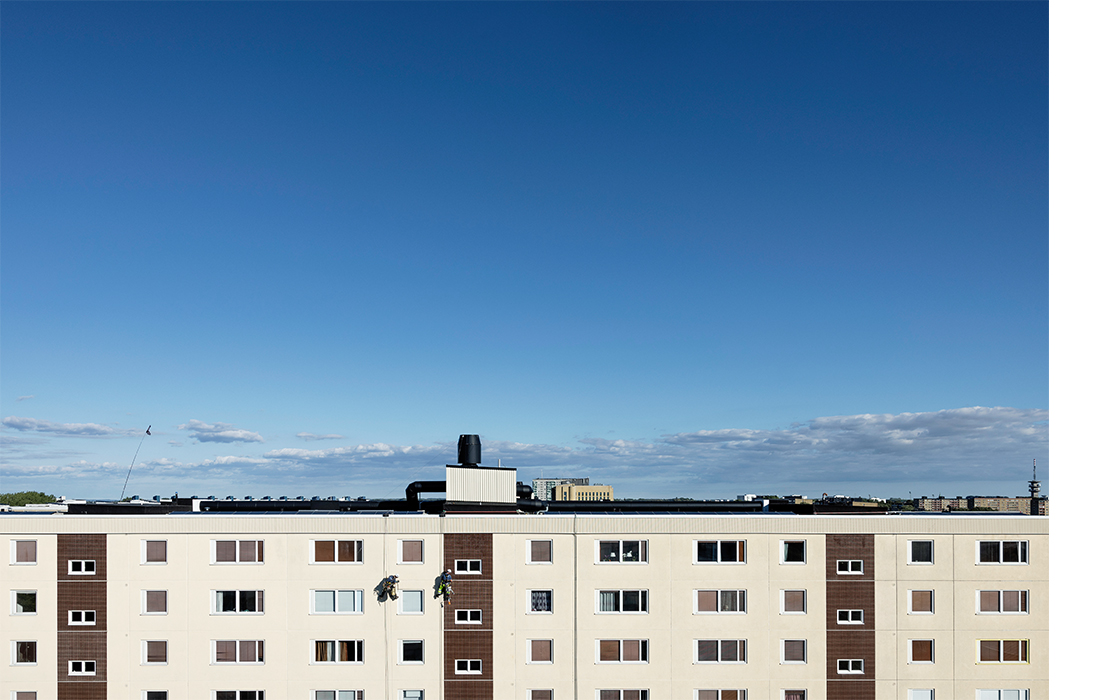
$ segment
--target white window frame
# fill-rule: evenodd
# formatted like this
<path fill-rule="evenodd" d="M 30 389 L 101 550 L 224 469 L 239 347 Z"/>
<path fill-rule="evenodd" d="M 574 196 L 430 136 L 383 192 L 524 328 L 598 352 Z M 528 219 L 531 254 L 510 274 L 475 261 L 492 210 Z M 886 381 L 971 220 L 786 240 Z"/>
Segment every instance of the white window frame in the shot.
<path fill-rule="evenodd" d="M 632 638 L 616 639 L 605 639 L 601 638 L 595 640 L 595 663 L 599 664 L 620 665 L 624 664 L 631 665 L 644 665 L 649 664 L 649 639 L 638 639 Z M 619 643 L 619 659 L 615 661 L 601 660 L 601 641 L 614 641 Z M 635 641 L 639 643 L 639 655 L 645 657 L 640 661 L 623 660 L 624 646 L 625 641 Z"/>
<path fill-rule="evenodd" d="M 863 609 L 837 609 L 837 624 L 842 625 L 865 625 L 865 615 Z M 843 613 L 847 613 L 848 620 L 842 620 Z M 856 612 L 857 614 L 858 620 L 853 619 Z"/>
<path fill-rule="evenodd" d="M 804 665 L 808 664 L 808 645 L 806 639 L 780 639 L 780 664 L 787 665 Z M 799 660 L 787 660 L 785 655 L 786 651 L 786 643 L 791 641 L 796 642 L 802 642 L 803 659 Z"/>
<path fill-rule="evenodd" d="M 649 589 L 595 589 L 595 604 L 594 609 L 596 615 L 645 615 L 649 614 Z M 618 593 L 618 598 L 619 610 L 615 611 L 607 611 L 601 610 L 601 603 L 600 598 L 603 593 Z M 627 592 L 635 592 L 639 594 L 638 598 L 640 610 L 634 611 L 628 611 L 624 610 L 624 594 Z"/>
<path fill-rule="evenodd" d="M 96 623 L 96 619 L 97 615 L 95 610 L 69 610 L 67 618 L 68 622 L 68 626 L 94 626 Z M 79 621 L 74 621 L 74 612 L 79 616 Z M 86 621 L 89 613 L 91 617 L 91 621 Z"/>
<path fill-rule="evenodd" d="M 483 563 L 481 559 L 454 559 L 453 575 L 482 575 L 482 569 Z M 473 571 L 470 565 L 476 562 L 477 570 Z M 460 562 L 466 564 L 466 570 L 463 571 L 460 566 Z"/>
<path fill-rule="evenodd" d="M 808 542 L 804 539 L 785 539 L 781 541 L 781 549 L 779 561 L 779 565 L 784 565 L 803 566 L 807 564 L 808 560 Z M 794 543 L 802 543 L 802 561 L 793 561 L 787 560 L 787 545 Z"/>
<path fill-rule="evenodd" d="M 334 566 L 363 565 L 365 556 L 365 544 L 363 539 L 338 539 L 318 538 L 310 540 L 309 554 L 310 558 L 309 565 Z M 334 561 L 316 561 L 316 542 L 333 542 L 334 552 Z M 355 553 L 356 559 L 351 561 L 339 561 L 339 542 L 355 542 Z"/>
<path fill-rule="evenodd" d="M 532 689 L 527 689 L 526 694 L 526 700 L 533 700 L 533 692 L 550 692 L 550 700 L 553 700 L 554 696 L 554 690 L 551 688 L 534 688 Z"/>
<path fill-rule="evenodd" d="M 310 615 L 360 615 L 364 613 L 364 605 L 365 594 L 363 589 L 311 589 L 309 593 Z M 317 600 L 317 593 L 333 593 L 333 611 L 319 611 L 316 604 Z M 340 593 L 347 593 L 349 592 L 353 593 L 355 610 L 349 611 L 339 609 L 340 599 Z"/>
<path fill-rule="evenodd" d="M 908 689 L 908 695 L 907 693 L 908 700 L 934 700 L 935 696 L 935 690 L 926 688 L 923 689 L 917 688 L 912 689 Z"/>
<path fill-rule="evenodd" d="M 400 654 L 398 663 L 404 665 L 424 665 L 426 662 L 426 644 L 424 639 L 402 639 L 398 641 L 400 648 Z M 416 644 L 420 644 L 421 660 L 417 661 L 411 661 L 405 660 L 405 644 Z"/>
<path fill-rule="evenodd" d="M 1029 589 L 977 589 L 976 594 L 975 611 L 977 615 L 1029 615 L 1030 601 L 1030 594 Z M 1019 594 L 1025 594 L 1026 604 L 1026 610 L 1016 611 L 1003 611 L 1003 593 L 1011 592 Z M 998 611 L 986 611 L 981 609 L 981 594 L 985 592 L 994 592 L 998 594 Z"/>
<path fill-rule="evenodd" d="M 640 700 L 649 700 L 649 689 L 629 688 L 620 689 L 598 688 L 595 691 L 595 700 L 602 700 L 602 692 L 614 692 L 618 693 L 618 700 L 622 700 L 624 692 L 631 691 L 635 691 L 639 693 Z"/>
<path fill-rule="evenodd" d="M 10 599 L 11 603 L 10 610 L 10 615 L 27 616 L 32 616 L 37 615 L 38 589 L 12 589 L 10 592 Z M 35 612 L 22 612 L 17 610 L 18 604 L 18 594 L 33 594 L 35 601 Z"/>
<path fill-rule="evenodd" d="M 844 675 L 865 675 L 865 666 L 864 659 L 837 659 L 837 674 Z M 854 664 L 858 664 L 858 670 L 854 669 Z M 848 667 L 845 671 L 844 667 L 845 663 Z"/>
<path fill-rule="evenodd" d="M 365 640 L 361 639 L 340 639 L 310 639 L 310 648 L 312 651 L 312 657 L 310 661 L 310 665 L 328 666 L 337 665 L 343 666 L 356 665 L 363 665 L 365 662 Z M 320 661 L 316 660 L 316 643 L 332 643 L 334 652 L 333 656 L 338 656 L 339 649 L 341 643 L 354 643 L 360 658 L 356 660 L 346 661 L 336 659 L 329 661 Z"/>
<path fill-rule="evenodd" d="M 907 591 L 908 613 L 910 615 L 932 615 L 935 613 L 936 603 L 935 598 L 936 598 L 934 589 L 910 589 Z M 913 608 L 913 592 L 927 592 L 931 593 L 931 611 L 915 611 Z"/>
<path fill-rule="evenodd" d="M 410 538 L 398 540 L 399 550 L 399 556 L 396 563 L 399 565 L 423 565 L 426 559 L 425 552 L 425 541 L 422 539 L 416 539 Z M 404 544 L 406 541 L 411 542 L 420 542 L 420 561 L 404 561 Z"/>
<path fill-rule="evenodd" d="M 210 561 L 211 565 L 220 566 L 260 566 L 264 565 L 266 557 L 265 539 L 250 539 L 230 540 L 224 539 L 220 540 L 214 539 L 210 539 Z M 235 545 L 235 559 L 232 561 L 217 561 L 217 542 L 233 542 Z M 249 562 L 244 562 L 240 561 L 240 544 L 243 542 L 252 542 L 256 543 L 257 561 Z"/>
<path fill-rule="evenodd" d="M 169 661 L 159 662 L 152 662 L 148 661 L 148 646 L 149 642 L 165 642 L 165 655 L 167 659 L 167 644 L 168 640 L 142 640 L 141 645 L 141 665 L 160 666 L 167 666 Z"/>
<path fill-rule="evenodd" d="M 264 589 L 215 589 L 211 591 L 211 615 L 250 616 L 263 616 L 265 608 L 265 600 Z M 238 602 L 236 604 L 239 608 L 240 593 L 245 592 L 250 592 L 256 594 L 257 605 L 258 611 L 217 611 L 217 593 L 235 593 L 234 600 Z"/>
<path fill-rule="evenodd" d="M 455 613 L 455 624 L 470 625 L 479 625 L 483 624 L 483 611 L 480 609 L 459 609 L 454 611 Z M 467 620 L 459 619 L 459 613 L 466 613 Z M 475 621 L 469 618 L 472 617 L 471 613 L 476 613 L 478 619 Z"/>
<path fill-rule="evenodd" d="M 342 689 L 316 689 L 310 692 L 310 700 L 322 700 L 319 695 L 321 693 L 333 693 L 336 700 L 341 700 L 340 695 L 343 694 L 349 693 L 353 694 L 353 700 L 364 700 L 365 695 L 364 690 Z"/>
<path fill-rule="evenodd" d="M 399 594 L 399 599 L 397 609 L 397 614 L 402 615 L 421 615 L 425 614 L 425 591 L 422 589 L 402 589 Z M 417 593 L 419 598 L 419 610 L 406 610 L 406 603 L 417 597 Z"/>
<path fill-rule="evenodd" d="M 93 576 L 97 574 L 98 567 L 95 559 L 75 560 L 68 560 L 68 574 L 78 576 Z M 74 570 L 74 564 L 78 563 L 82 566 L 80 571 Z M 88 571 L 86 570 L 89 563 L 92 565 L 92 570 Z"/>
<path fill-rule="evenodd" d="M 699 700 L 701 692 L 711 691 L 717 693 L 717 700 L 723 700 L 723 693 L 735 693 L 735 700 L 747 700 L 747 689 L 719 688 L 703 688 L 694 690 L 694 700 Z"/>
<path fill-rule="evenodd" d="M 529 615 L 548 615 L 553 614 L 555 601 L 555 598 L 553 589 L 528 589 L 526 597 L 526 613 Z M 534 610 L 533 599 L 533 593 L 549 592 L 549 610 Z"/>
<path fill-rule="evenodd" d="M 554 659 L 555 653 L 553 639 L 548 639 L 542 638 L 540 639 L 527 639 L 527 659 L 526 663 L 529 665 L 550 665 L 554 663 Z M 546 661 L 537 661 L 533 660 L 533 642 L 538 641 L 542 642 L 547 641 L 550 643 L 550 660 Z"/>
<path fill-rule="evenodd" d="M 848 559 L 844 560 L 836 560 L 836 571 L 837 575 L 864 575 L 865 569 L 864 560 L 860 559 Z M 841 564 L 847 564 L 849 570 L 845 571 L 841 570 Z M 858 564 L 858 571 L 852 570 L 852 565 L 856 563 Z"/>
<path fill-rule="evenodd" d="M 747 589 L 696 589 L 694 592 L 694 614 L 699 615 L 742 615 L 747 613 Z M 699 594 L 703 592 L 716 592 L 718 600 L 717 605 L 719 609 L 714 611 L 702 611 L 699 607 Z M 722 594 L 729 592 L 735 593 L 734 597 L 740 606 L 740 610 L 720 610 Z"/>
<path fill-rule="evenodd" d="M 37 640 L 19 639 L 13 639 L 11 642 L 11 666 L 34 666 L 38 665 L 37 656 Z M 35 661 L 31 662 L 22 662 L 18 661 L 18 644 L 34 644 L 35 653 Z"/>
<path fill-rule="evenodd" d="M 553 539 L 540 539 L 538 540 L 526 540 L 526 563 L 529 565 L 551 565 L 553 562 Z M 534 561 L 532 558 L 532 547 L 534 542 L 545 542 L 549 544 L 550 548 L 550 557 L 549 561 Z"/>
<path fill-rule="evenodd" d="M 68 676 L 93 676 L 97 675 L 97 665 L 96 660 L 70 660 L 67 662 Z M 81 664 L 80 671 L 75 670 L 75 664 Z M 91 672 L 87 670 L 87 664 L 91 664 Z"/>
<path fill-rule="evenodd" d="M 425 700 L 425 689 L 398 689 L 398 696 L 397 700 Z M 410 696 L 409 693 L 418 693 L 418 696 Z"/>
<path fill-rule="evenodd" d="M 808 606 L 808 593 L 806 589 L 780 589 L 779 594 L 779 609 L 781 615 L 806 615 Z M 800 592 L 802 595 L 803 610 L 786 610 L 786 592 Z"/>
<path fill-rule="evenodd" d="M 935 638 L 912 638 L 907 640 L 908 654 L 907 656 L 908 664 L 923 665 L 935 664 L 936 652 Z M 916 661 L 913 657 L 913 643 L 919 641 L 931 641 L 931 661 Z"/>
<path fill-rule="evenodd" d="M 455 675 L 483 675 L 483 664 L 481 659 L 455 659 Z M 466 665 L 465 671 L 460 668 L 462 664 Z M 473 670 L 473 664 L 476 664 L 476 670 Z"/>
<path fill-rule="evenodd" d="M 168 615 L 168 591 L 165 589 L 143 589 L 141 592 L 141 615 Z M 148 601 L 147 594 L 150 592 L 165 592 L 165 609 L 163 612 L 157 611 L 148 611 Z"/>
<path fill-rule="evenodd" d="M 231 692 L 236 694 L 235 697 L 239 699 L 242 696 L 239 694 L 247 692 L 256 693 L 255 700 L 265 700 L 265 690 L 212 690 L 210 696 L 212 700 L 216 700 L 218 693 Z"/>
<path fill-rule="evenodd" d="M 143 690 L 141 696 L 142 700 L 153 700 L 153 697 L 149 694 L 156 693 L 164 693 L 164 697 L 167 698 L 169 697 L 168 690 L 164 689 L 156 689 L 152 690 Z"/>
<path fill-rule="evenodd" d="M 693 646 L 693 663 L 705 665 L 722 664 L 747 664 L 747 639 L 708 639 L 695 639 Z M 738 642 L 738 647 L 744 651 L 740 660 L 730 661 L 721 660 L 721 648 L 722 642 Z M 717 653 L 718 659 L 713 661 L 708 660 L 704 661 L 699 659 L 699 644 L 702 642 L 715 642 L 717 645 Z"/>
<path fill-rule="evenodd" d="M 1029 555 L 1030 553 L 1029 540 L 978 540 L 975 544 L 975 561 L 977 566 L 1024 566 L 1029 565 Z M 1018 545 L 1022 545 L 1022 552 L 1025 556 L 1025 560 L 1017 562 L 1007 562 L 1003 561 L 1003 545 L 1006 543 L 1014 543 Z M 997 543 L 1000 561 L 988 562 L 981 561 L 981 545 L 985 543 Z"/>
<path fill-rule="evenodd" d="M 645 539 L 600 539 L 595 541 L 595 563 L 598 565 L 647 565 L 648 561 L 649 540 Z M 638 548 L 641 559 L 627 561 L 619 559 L 618 561 L 610 560 L 602 561 L 601 556 L 602 543 L 613 543 L 618 543 L 619 558 L 624 548 L 623 543 L 628 542 L 638 542 Z"/>
<path fill-rule="evenodd" d="M 707 566 L 712 565 L 746 565 L 747 555 L 747 541 L 744 539 L 735 539 L 717 540 L 707 539 L 703 540 L 695 539 L 692 544 L 693 564 Z M 730 560 L 726 561 L 721 558 L 721 544 L 730 542 L 738 544 L 737 550 L 744 556 L 739 560 Z M 712 543 L 716 545 L 717 553 L 716 551 L 717 559 L 714 561 L 699 561 L 699 545 L 704 543 Z"/>
<path fill-rule="evenodd" d="M 212 639 L 210 644 L 211 654 L 211 660 L 210 665 L 215 666 L 261 666 L 266 664 L 266 646 L 263 639 Z M 231 661 L 217 661 L 217 642 L 232 642 L 236 643 L 234 657 L 239 660 Z M 257 657 L 263 656 L 262 660 L 252 661 L 239 661 L 240 655 L 240 644 L 243 642 L 253 642 L 257 644 Z M 263 648 L 263 652 L 260 651 L 260 644 Z"/>
<path fill-rule="evenodd" d="M 980 665 L 1007 665 L 1014 666 L 1029 665 L 1031 657 L 1031 640 L 1027 638 L 996 639 L 992 638 L 978 638 L 976 641 L 976 663 Z M 1018 661 L 1003 661 L 1003 655 L 1004 642 L 1022 642 L 1026 643 L 1026 660 Z M 981 642 L 999 642 L 999 652 L 1000 660 L 996 661 L 986 661 L 981 659 Z"/>
<path fill-rule="evenodd" d="M 141 540 L 140 551 L 141 565 L 158 566 L 162 566 L 167 565 L 167 540 Z M 165 561 L 149 561 L 147 554 L 148 542 L 163 542 L 165 545 Z"/>
<path fill-rule="evenodd" d="M 37 565 L 38 545 L 37 539 L 10 539 L 10 553 L 9 564 L 15 566 L 32 566 Z M 33 561 L 29 561 L 21 562 L 17 561 L 17 555 L 18 543 L 22 542 L 30 542 L 34 544 L 35 555 Z"/>
<path fill-rule="evenodd" d="M 906 546 L 907 552 L 907 564 L 915 566 L 933 566 L 935 562 L 935 540 L 931 539 L 909 539 Z M 913 558 L 913 543 L 928 543 L 931 545 L 930 552 L 930 561 L 915 561 Z"/>

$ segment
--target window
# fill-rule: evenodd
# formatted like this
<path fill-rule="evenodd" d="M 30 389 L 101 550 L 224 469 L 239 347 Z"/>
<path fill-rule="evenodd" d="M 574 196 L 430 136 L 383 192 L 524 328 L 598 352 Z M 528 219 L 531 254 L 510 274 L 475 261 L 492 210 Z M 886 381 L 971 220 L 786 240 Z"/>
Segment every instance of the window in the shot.
<path fill-rule="evenodd" d="M 863 610 L 850 609 L 852 610 L 837 610 L 837 624 L 864 624 L 864 614 Z"/>
<path fill-rule="evenodd" d="M 934 590 L 909 590 L 909 614 L 933 614 L 934 610 Z"/>
<path fill-rule="evenodd" d="M 780 599 L 781 603 L 780 614 L 806 614 L 806 590 L 782 590 Z"/>
<path fill-rule="evenodd" d="M 145 590 L 143 593 L 143 614 L 167 614 L 167 591 L 163 590 Z"/>
<path fill-rule="evenodd" d="M 364 690 L 316 690 L 313 695 L 313 700 L 364 700 Z"/>
<path fill-rule="evenodd" d="M 477 609 L 470 609 L 466 610 L 455 610 L 455 620 L 456 624 L 482 624 L 482 611 Z"/>
<path fill-rule="evenodd" d="M 143 641 L 143 664 L 167 664 L 167 641 Z"/>
<path fill-rule="evenodd" d="M 147 690 L 149 691 L 144 691 L 142 696 L 143 700 L 168 700 L 168 691 L 157 691 Z"/>
<path fill-rule="evenodd" d="M 1029 663 L 1029 646 L 1027 640 L 979 640 L 979 661 L 983 663 Z"/>
<path fill-rule="evenodd" d="M 553 662 L 553 640 L 528 640 L 528 663 L 542 663 L 547 664 Z"/>
<path fill-rule="evenodd" d="M 94 575 L 96 571 L 96 564 L 95 560 L 69 560 L 69 575 Z"/>
<path fill-rule="evenodd" d="M 746 540 L 728 540 L 726 541 L 696 541 L 695 563 L 746 563 Z"/>
<path fill-rule="evenodd" d="M 980 541 L 977 543 L 978 549 L 978 564 L 1028 564 L 1028 541 Z"/>
<path fill-rule="evenodd" d="M 722 689 L 704 690 L 700 689 L 696 691 L 696 700 L 747 700 L 747 689 Z"/>
<path fill-rule="evenodd" d="M 167 561 L 166 548 L 167 542 L 160 540 L 147 540 L 142 542 L 142 564 L 165 564 Z"/>
<path fill-rule="evenodd" d="M 837 674 L 864 674 L 864 663 L 862 659 L 839 659 L 837 662 Z"/>
<path fill-rule="evenodd" d="M 1029 700 L 1029 689 L 979 689 L 977 692 L 977 700 Z"/>
<path fill-rule="evenodd" d="M 836 564 L 837 568 L 837 574 L 844 575 L 860 575 L 864 573 L 863 560 L 837 560 Z"/>
<path fill-rule="evenodd" d="M 400 563 L 405 564 L 423 564 L 423 540 L 401 540 L 401 558 Z"/>
<path fill-rule="evenodd" d="M 934 689 L 908 689 L 908 700 L 934 700 Z"/>
<path fill-rule="evenodd" d="M 33 590 L 12 590 L 12 614 L 21 615 L 33 615 L 37 613 L 37 591 Z"/>
<path fill-rule="evenodd" d="M 552 563 L 552 540 L 527 540 L 527 564 L 545 564 Z"/>
<path fill-rule="evenodd" d="M 927 639 L 919 640 L 914 639 L 909 641 L 909 663 L 934 663 L 934 640 Z"/>
<path fill-rule="evenodd" d="M 596 592 L 598 596 L 597 613 L 648 613 L 648 590 L 600 590 Z"/>
<path fill-rule="evenodd" d="M 552 613 L 553 605 L 553 590 L 530 590 L 528 593 L 528 613 Z"/>
<path fill-rule="evenodd" d="M 401 590 L 399 614 L 423 614 L 424 610 L 424 590 Z"/>
<path fill-rule="evenodd" d="M 423 640 L 403 640 L 401 643 L 401 663 L 410 664 L 423 664 L 425 659 L 424 650 L 424 644 Z"/>
<path fill-rule="evenodd" d="M 908 543 L 908 564 L 933 564 L 933 558 L 934 542 L 930 540 L 910 540 Z"/>
<path fill-rule="evenodd" d="M 696 640 L 696 648 L 695 663 L 746 663 L 746 640 L 742 639 L 732 640 Z"/>
<path fill-rule="evenodd" d="M 69 613 L 69 620 L 68 625 L 73 626 L 94 625 L 96 620 L 96 612 L 93 610 L 71 610 Z"/>
<path fill-rule="evenodd" d="M 553 689 L 533 689 L 528 691 L 528 700 L 553 700 Z"/>
<path fill-rule="evenodd" d="M 478 659 L 460 659 L 455 661 L 455 674 L 468 674 L 470 675 L 482 673 L 482 662 Z"/>
<path fill-rule="evenodd" d="M 313 544 L 313 558 L 312 563 L 339 563 L 350 564 L 363 562 L 363 540 L 315 540 Z"/>
<path fill-rule="evenodd" d="M 37 700 L 37 691 L 15 691 L 13 694 L 13 700 Z"/>
<path fill-rule="evenodd" d="M 216 700 L 265 700 L 265 695 L 263 690 L 247 691 L 243 690 L 237 691 L 215 691 L 214 696 Z"/>
<path fill-rule="evenodd" d="M 94 676 L 96 673 L 96 662 L 93 660 L 76 660 L 74 661 L 69 661 L 69 671 L 68 675 L 73 676 Z"/>
<path fill-rule="evenodd" d="M 221 541 L 212 541 L 213 556 L 212 561 L 220 564 L 233 563 L 263 564 L 264 560 L 264 540 L 223 540 Z"/>
<path fill-rule="evenodd" d="M 401 693 L 401 700 L 424 700 L 424 690 L 403 690 Z"/>
<path fill-rule="evenodd" d="M 12 540 L 11 564 L 29 565 L 37 563 L 37 540 Z"/>
<path fill-rule="evenodd" d="M 212 614 L 262 614 L 264 610 L 264 590 L 222 591 L 213 591 L 213 603 Z"/>
<path fill-rule="evenodd" d="M 357 664 L 363 662 L 363 654 L 364 640 L 315 640 L 314 645 L 314 663 L 353 663 Z"/>
<path fill-rule="evenodd" d="M 21 664 L 37 664 L 37 641 L 13 641 L 13 663 L 18 665 Z"/>
<path fill-rule="evenodd" d="M 602 563 L 647 563 L 647 540 L 599 540 L 598 545 L 598 561 Z"/>
<path fill-rule="evenodd" d="M 363 590 L 350 589 L 352 590 L 312 590 L 312 614 L 359 614 L 363 612 Z"/>
<path fill-rule="evenodd" d="M 264 664 L 264 642 L 260 640 L 219 640 L 213 642 L 213 663 L 222 664 L 226 663 L 243 664 Z"/>
<path fill-rule="evenodd" d="M 806 700 L 806 690 L 791 690 L 787 689 L 783 690 L 783 694 L 784 700 Z"/>
<path fill-rule="evenodd" d="M 625 639 L 623 640 L 598 640 L 598 663 L 649 663 L 647 639 Z"/>
<path fill-rule="evenodd" d="M 806 543 L 803 539 L 796 541 L 784 541 L 782 552 L 782 564 L 806 564 Z"/>
<path fill-rule="evenodd" d="M 1028 590 L 980 590 L 978 594 L 978 614 L 998 613 L 1003 614 L 1028 614 L 1029 610 L 1028 601 Z"/>
<path fill-rule="evenodd" d="M 454 574 L 481 574 L 482 572 L 481 568 L 482 562 L 478 559 L 459 559 L 454 561 Z"/>
<path fill-rule="evenodd" d="M 602 689 L 597 691 L 597 700 L 648 700 L 649 696 L 647 689 L 631 690 L 606 690 Z"/>
<path fill-rule="evenodd" d="M 780 663 L 787 664 L 802 664 L 806 663 L 806 640 L 782 640 L 781 645 L 781 659 Z"/>
<path fill-rule="evenodd" d="M 715 613 L 746 613 L 746 590 L 740 589 L 730 590 L 696 590 L 696 614 Z"/>

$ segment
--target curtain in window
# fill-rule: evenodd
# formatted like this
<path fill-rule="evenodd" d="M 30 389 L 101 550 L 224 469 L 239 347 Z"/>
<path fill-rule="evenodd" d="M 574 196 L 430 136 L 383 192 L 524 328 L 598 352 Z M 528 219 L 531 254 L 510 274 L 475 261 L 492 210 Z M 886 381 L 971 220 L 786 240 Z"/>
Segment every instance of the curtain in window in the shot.
<path fill-rule="evenodd" d="M 155 563 L 166 562 L 166 541 L 146 541 L 146 561 Z"/>
<path fill-rule="evenodd" d="M 315 641 L 315 662 L 331 662 L 335 660 L 335 641 Z"/>
<path fill-rule="evenodd" d="M 315 541 L 314 546 L 314 561 L 319 562 L 335 562 L 335 541 Z"/>
<path fill-rule="evenodd" d="M 340 562 L 351 562 L 358 561 L 356 549 L 357 541 L 353 540 L 347 541 L 338 541 L 338 558 Z"/>
<path fill-rule="evenodd" d="M 531 591 L 531 607 L 532 611 L 545 612 L 551 611 L 551 591 Z"/>
<path fill-rule="evenodd" d="M 236 662 L 236 641 L 216 641 L 215 646 L 216 650 L 215 655 L 216 662 Z"/>
<path fill-rule="evenodd" d="M 601 612 L 619 612 L 619 591 L 600 591 L 599 598 Z"/>
<path fill-rule="evenodd" d="M 217 541 L 215 546 L 217 562 L 233 562 L 237 561 L 236 552 L 236 541 Z"/>
<path fill-rule="evenodd" d="M 551 562 L 551 541 L 531 541 L 531 562 Z"/>

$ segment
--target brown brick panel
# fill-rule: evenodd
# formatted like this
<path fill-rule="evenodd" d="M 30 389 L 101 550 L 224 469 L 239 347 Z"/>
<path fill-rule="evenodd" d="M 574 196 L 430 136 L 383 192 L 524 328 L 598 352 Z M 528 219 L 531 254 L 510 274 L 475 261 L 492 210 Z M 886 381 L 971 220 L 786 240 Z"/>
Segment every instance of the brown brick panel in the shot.
<path fill-rule="evenodd" d="M 90 581 L 107 581 L 106 534 L 58 534 L 57 539 L 57 577 L 59 581 L 67 580 Z M 96 573 L 91 575 L 70 575 L 68 571 L 68 561 L 77 559 L 82 560 L 92 559 L 96 561 Z"/>
<path fill-rule="evenodd" d="M 447 700 L 493 700 L 493 685 L 491 680 L 444 680 L 444 695 Z"/>
<path fill-rule="evenodd" d="M 871 680 L 827 680 L 827 700 L 875 700 L 875 682 Z"/>
<path fill-rule="evenodd" d="M 491 580 L 471 580 L 476 577 L 459 577 L 455 576 L 453 580 L 453 589 L 452 604 L 446 607 L 444 626 L 445 630 L 469 631 L 471 627 L 475 629 L 491 630 L 493 622 L 492 605 L 493 588 Z M 482 625 L 475 625 L 455 624 L 454 609 L 482 609 Z"/>
<path fill-rule="evenodd" d="M 852 534 L 845 534 L 841 535 L 829 534 L 826 538 L 826 580 L 848 580 L 853 579 L 874 580 L 874 535 Z M 841 575 L 836 573 L 836 560 L 858 559 L 863 561 L 864 572 L 861 576 L 855 575 Z"/>
<path fill-rule="evenodd" d="M 841 632 L 868 630 L 872 631 L 875 627 L 875 583 L 871 580 L 861 580 L 857 581 L 827 581 L 826 586 L 826 627 L 830 632 L 834 630 Z M 838 625 L 836 611 L 840 609 L 862 609 L 864 614 L 864 625 Z"/>
<path fill-rule="evenodd" d="M 444 536 L 444 569 L 454 569 L 454 560 L 459 559 L 480 559 L 482 563 L 482 571 L 480 575 L 454 574 L 454 581 L 456 585 L 460 580 L 469 579 L 492 579 L 492 533 L 471 533 L 469 534 L 448 534 Z"/>
<path fill-rule="evenodd" d="M 480 659 L 482 663 L 482 674 L 472 677 L 483 680 L 491 680 L 493 671 L 492 662 L 493 634 L 491 630 L 448 631 L 444 646 L 444 680 L 463 680 L 471 676 L 455 674 L 455 660 L 462 659 Z"/>
<path fill-rule="evenodd" d="M 831 680 L 871 680 L 875 678 L 875 634 L 873 630 L 841 631 L 828 630 L 827 635 L 827 678 Z M 864 674 L 856 675 L 854 679 L 848 674 L 839 674 L 837 670 L 837 663 L 838 659 L 862 659 L 864 663 Z"/>
<path fill-rule="evenodd" d="M 59 683 L 58 688 L 58 700 L 107 700 L 107 686 L 106 682 L 98 681 L 96 682 L 70 683 Z"/>
<path fill-rule="evenodd" d="M 76 581 L 74 576 L 58 582 L 57 630 L 61 631 L 76 632 L 106 631 L 106 605 L 107 587 L 105 581 Z M 69 626 L 69 610 L 96 610 L 96 621 L 94 625 Z"/>
<path fill-rule="evenodd" d="M 63 630 L 58 630 L 58 656 L 57 663 L 59 683 L 69 682 L 76 683 L 84 683 L 96 681 L 105 681 L 107 672 L 106 659 L 106 631 L 89 631 L 71 632 Z M 96 676 L 68 676 L 69 660 L 96 660 Z"/>

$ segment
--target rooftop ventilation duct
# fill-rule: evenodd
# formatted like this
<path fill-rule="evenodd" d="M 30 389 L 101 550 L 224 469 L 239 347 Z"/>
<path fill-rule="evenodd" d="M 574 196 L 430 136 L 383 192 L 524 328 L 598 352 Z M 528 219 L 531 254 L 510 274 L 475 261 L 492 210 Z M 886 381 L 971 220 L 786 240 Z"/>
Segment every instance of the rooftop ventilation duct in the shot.
<path fill-rule="evenodd" d="M 461 435 L 458 442 L 458 464 L 462 466 L 475 466 L 479 464 L 481 460 L 481 445 L 479 435 Z"/>

